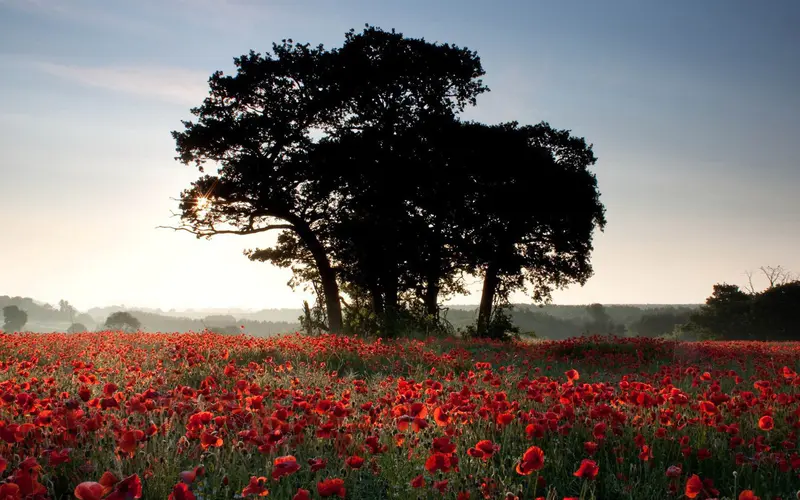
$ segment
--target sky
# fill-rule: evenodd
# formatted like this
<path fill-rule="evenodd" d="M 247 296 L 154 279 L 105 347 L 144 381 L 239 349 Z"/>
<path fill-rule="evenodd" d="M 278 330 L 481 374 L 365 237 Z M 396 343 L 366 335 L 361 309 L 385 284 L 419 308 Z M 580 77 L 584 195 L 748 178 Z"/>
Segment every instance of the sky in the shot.
<path fill-rule="evenodd" d="M 101 0 L 0 0 L 0 295 L 25 296 L 54 303 L 63 297 L 79 308 L 113 305 L 186 309 L 209 307 L 271 308 L 298 307 L 305 296 L 288 289 L 289 271 L 247 261 L 243 249 L 268 246 L 275 235 L 219 236 L 209 241 L 155 227 L 175 223 L 176 197 L 200 174 L 174 160 L 175 146 L 170 134 L 207 93 L 207 77 L 216 70 L 233 71 L 233 58 L 253 50 L 265 52 L 283 38 L 340 47 L 346 31 L 368 23 L 432 41 L 448 42 L 477 51 L 487 73 L 483 80 L 491 88 L 464 117 L 491 123 L 513 120 L 530 124 L 544 121 L 588 139 L 600 161 L 594 166 L 609 225 L 595 237 L 592 261 L 596 274 L 584 285 L 554 293 L 554 303 L 702 303 L 716 282 L 744 284 L 746 271 L 777 264 L 800 273 L 800 166 L 796 153 L 800 129 L 800 1 L 723 0 L 494 1 L 254 0 L 139 0 L 130 3 Z M 478 303 L 479 293 L 452 299 L 457 303 Z M 513 300 L 530 302 L 523 294 Z"/>

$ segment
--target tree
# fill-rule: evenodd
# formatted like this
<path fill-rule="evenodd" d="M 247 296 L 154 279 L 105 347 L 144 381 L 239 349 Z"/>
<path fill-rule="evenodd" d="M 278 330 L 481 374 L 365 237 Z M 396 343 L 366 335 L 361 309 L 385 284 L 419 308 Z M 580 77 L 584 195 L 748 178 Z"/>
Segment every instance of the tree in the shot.
<path fill-rule="evenodd" d="M 585 330 L 591 334 L 604 334 L 615 333 L 618 331 L 614 323 L 603 305 L 598 303 L 594 303 L 586 307 L 586 311 L 588 314 L 590 319 L 585 325 Z"/>
<path fill-rule="evenodd" d="M 745 291 L 734 285 L 724 283 L 714 285 L 712 295 L 706 299 L 705 305 L 701 306 L 696 313 L 692 314 L 686 329 L 698 331 L 702 336 L 731 340 L 782 340 L 797 339 L 796 326 L 800 318 L 800 280 L 794 279 L 794 275 L 780 266 L 775 267 L 765 266 L 760 269 L 768 284 L 762 291 L 755 291 L 752 281 L 752 273 L 748 273 L 748 281 Z"/>
<path fill-rule="evenodd" d="M 767 280 L 767 290 L 777 286 L 784 285 L 798 280 L 798 276 L 779 265 L 780 266 L 762 266 L 759 268 L 760 274 Z M 748 279 L 748 283 L 745 287 L 746 291 L 752 295 L 754 295 L 758 293 L 753 283 L 753 278 L 755 273 L 747 270 L 746 275 Z"/>
<path fill-rule="evenodd" d="M 71 305 L 68 301 L 63 299 L 59 301 L 59 312 L 64 315 L 68 316 L 71 324 L 75 322 L 74 317 L 77 312 L 76 308 Z"/>
<path fill-rule="evenodd" d="M 351 170 L 309 159 L 326 137 L 339 144 L 354 136 L 370 136 L 381 173 L 398 172 L 405 156 L 394 146 L 392 138 L 414 123 L 431 116 L 446 115 L 474 103 L 475 96 L 486 90 L 478 78 L 484 73 L 476 53 L 447 44 L 436 44 L 367 26 L 361 34 L 350 30 L 341 49 L 329 50 L 287 40 L 273 46 L 273 54 L 250 53 L 234 60 L 238 72 L 233 77 L 217 72 L 209 79 L 210 94 L 201 106 L 192 110 L 197 120 L 184 122 L 184 131 L 173 133 L 181 162 L 203 168 L 211 162 L 220 165 L 217 175 L 204 175 L 183 192 L 180 199 L 181 226 L 175 228 L 203 237 L 225 234 L 250 235 L 274 230 L 292 233 L 280 239 L 277 247 L 248 253 L 255 260 L 269 260 L 279 265 L 300 262 L 312 265 L 324 297 L 329 330 L 338 331 L 342 325 L 340 293 L 329 240 L 334 225 L 341 223 L 342 203 L 362 208 L 377 195 L 387 196 L 392 185 L 384 182 L 377 188 L 359 192 L 377 178 L 358 179 L 359 170 Z M 389 252 L 383 273 L 383 301 L 392 306 L 397 302 L 399 257 Z M 394 199 L 384 205 L 398 209 L 400 201 Z M 392 242 L 381 240 L 383 247 Z M 350 198 L 354 192 L 363 196 Z"/>
<path fill-rule="evenodd" d="M 87 327 L 82 323 L 72 323 L 67 330 L 67 333 L 79 333 L 88 331 Z"/>
<path fill-rule="evenodd" d="M 575 283 L 584 284 L 593 272 L 590 262 L 594 229 L 605 227 L 605 210 L 599 199 L 596 177 L 589 169 L 596 161 L 591 145 L 587 145 L 584 139 L 572 136 L 569 130 L 557 130 L 544 123 L 533 126 L 521 126 L 513 122 L 489 127 L 478 124 L 468 124 L 459 154 L 467 156 L 463 161 L 469 166 L 465 178 L 470 179 L 473 191 L 463 198 L 462 222 L 472 244 L 467 246 L 465 252 L 472 260 L 471 267 L 484 278 L 478 317 L 478 333 L 486 331 L 495 305 L 507 303 L 510 292 L 529 289 L 535 302 L 549 302 L 553 290 Z"/>
<path fill-rule="evenodd" d="M 28 318 L 27 312 L 14 305 L 10 305 L 3 308 L 4 323 L 3 330 L 7 332 L 16 332 L 21 331 L 24 326 L 27 322 Z"/>
<path fill-rule="evenodd" d="M 130 313 L 125 311 L 117 311 L 108 316 L 104 324 L 105 328 L 116 330 L 121 330 L 125 331 L 130 330 L 138 330 L 142 327 L 140 321 Z"/>
<path fill-rule="evenodd" d="M 797 327 L 800 323 L 800 280 L 785 282 L 771 286 L 755 296 L 752 305 L 752 316 L 755 330 L 760 339 L 768 340 L 800 340 L 800 332 Z"/>
<path fill-rule="evenodd" d="M 741 340 L 754 338 L 752 327 L 751 309 L 752 303 L 752 296 L 744 292 L 736 285 L 723 283 L 714 285 L 712 295 L 706 299 L 705 305 L 701 306 L 690 318 L 689 329 L 695 329 L 705 336 L 717 337 L 730 340 Z"/>

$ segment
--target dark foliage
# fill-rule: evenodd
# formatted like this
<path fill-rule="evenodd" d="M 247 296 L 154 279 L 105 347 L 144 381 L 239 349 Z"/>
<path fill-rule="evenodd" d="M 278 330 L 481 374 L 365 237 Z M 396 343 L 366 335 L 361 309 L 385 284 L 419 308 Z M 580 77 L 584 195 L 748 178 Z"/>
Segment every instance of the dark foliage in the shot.
<path fill-rule="evenodd" d="M 721 284 L 714 285 L 713 294 L 706 300 L 706 304 L 691 316 L 687 329 L 697 331 L 707 337 L 729 340 L 800 340 L 800 281 L 792 281 L 786 283 L 775 285 L 756 293 L 745 293 L 737 285 Z"/>
<path fill-rule="evenodd" d="M 21 331 L 28 320 L 28 316 L 26 312 L 15 305 L 12 305 L 3 307 L 3 315 L 4 319 L 3 330 L 8 333 Z"/>
<path fill-rule="evenodd" d="M 306 326 L 342 332 L 348 326 L 387 336 L 403 330 L 445 330 L 440 314 L 442 300 L 464 290 L 464 275 L 482 275 L 485 283 L 476 334 L 496 337 L 506 313 L 493 314 L 493 307 L 506 305 L 511 291 L 530 288 L 534 301 L 547 302 L 552 290 L 589 279 L 592 232 L 606 223 L 594 174 L 588 170 L 597 160 L 584 140 L 544 123 L 530 127 L 509 123 L 494 126 L 460 122 L 456 116 L 487 90 L 479 78 L 484 74 L 479 56 L 466 48 L 429 42 L 368 26 L 361 32 L 349 31 L 341 48 L 328 49 L 285 40 L 263 55 L 253 52 L 235 59 L 236 74 L 215 73 L 209 80 L 210 95 L 175 135 L 179 160 L 203 170 L 213 164 L 219 171 L 199 177 L 180 197 L 181 229 L 201 237 L 281 231 L 274 247 L 245 252 L 249 258 L 293 269 L 292 286 L 311 286 L 319 298 L 317 306 L 303 315 Z"/>
<path fill-rule="evenodd" d="M 123 311 L 119 311 L 110 314 L 103 325 L 107 328 L 117 330 L 139 330 L 141 327 L 141 322 L 129 312 Z"/>

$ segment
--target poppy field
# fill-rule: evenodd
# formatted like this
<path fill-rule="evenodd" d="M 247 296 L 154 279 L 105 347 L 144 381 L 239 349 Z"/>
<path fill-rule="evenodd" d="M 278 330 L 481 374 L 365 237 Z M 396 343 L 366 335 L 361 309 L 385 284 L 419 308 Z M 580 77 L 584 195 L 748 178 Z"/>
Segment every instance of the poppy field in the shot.
<path fill-rule="evenodd" d="M 791 499 L 800 498 L 800 375 L 800 343 L 724 342 L 680 342 L 634 338 L 584 337 L 564 341 L 508 344 L 463 339 L 373 340 L 337 335 L 256 338 L 240 335 L 101 332 L 76 334 L 0 334 L 0 500 L 77 498 L 82 500 L 279 498 L 284 499 L 346 498 L 351 499 L 415 498 L 470 499 Z"/>

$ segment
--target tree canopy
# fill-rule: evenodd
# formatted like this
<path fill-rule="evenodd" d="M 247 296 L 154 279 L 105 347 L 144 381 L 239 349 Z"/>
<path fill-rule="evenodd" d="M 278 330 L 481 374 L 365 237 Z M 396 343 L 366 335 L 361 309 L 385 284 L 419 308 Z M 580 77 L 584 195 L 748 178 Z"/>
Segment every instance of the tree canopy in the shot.
<path fill-rule="evenodd" d="M 103 325 L 107 328 L 118 330 L 137 330 L 141 328 L 141 323 L 137 318 L 127 311 L 118 311 L 109 315 Z"/>
<path fill-rule="evenodd" d="M 20 332 L 28 320 L 27 312 L 14 305 L 10 305 L 3 308 L 3 313 L 4 319 L 3 330 L 6 332 Z"/>
<path fill-rule="evenodd" d="M 548 301 L 552 290 L 589 279 L 593 231 L 606 223 L 595 176 L 589 169 L 596 161 L 590 145 L 567 130 L 556 130 L 546 123 L 521 126 L 516 122 L 493 125 L 460 121 L 458 114 L 488 90 L 479 79 L 484 73 L 479 56 L 467 48 L 425 41 L 367 26 L 362 32 L 348 31 L 342 47 L 331 49 L 285 40 L 266 55 L 253 52 L 235 59 L 236 74 L 214 73 L 209 80 L 209 95 L 175 136 L 179 161 L 197 166 L 202 174 L 180 197 L 180 229 L 204 238 L 222 234 L 248 235 L 279 231 L 275 245 L 245 252 L 249 258 L 293 269 L 292 285 L 309 284 L 317 293 L 325 314 L 320 320 L 330 332 L 344 329 L 343 302 L 350 317 L 372 317 L 378 333 L 389 334 L 404 320 L 438 322 L 441 303 L 449 295 L 466 292 L 464 276 L 483 276 L 484 282 L 477 333 L 486 334 L 495 305 L 503 305 L 514 290 L 529 290 L 534 301 Z"/>
<path fill-rule="evenodd" d="M 777 279 L 765 271 L 766 277 L 772 276 L 767 287 L 760 291 L 755 291 L 750 278 L 747 291 L 741 290 L 739 286 L 725 283 L 714 285 L 712 294 L 700 308 L 690 318 L 687 329 L 696 331 L 707 337 L 731 340 L 798 340 L 800 336 L 796 327 L 800 322 L 800 280 L 794 279 L 794 275 L 788 274 L 782 275 L 782 279 Z M 765 268 L 771 270 L 782 268 Z"/>

